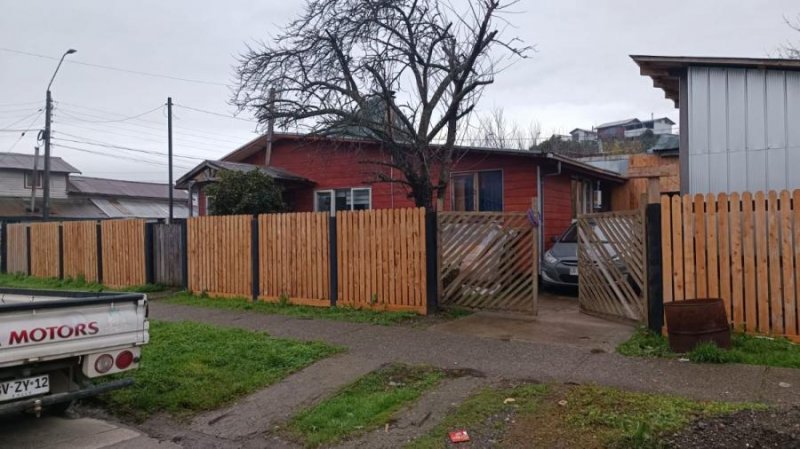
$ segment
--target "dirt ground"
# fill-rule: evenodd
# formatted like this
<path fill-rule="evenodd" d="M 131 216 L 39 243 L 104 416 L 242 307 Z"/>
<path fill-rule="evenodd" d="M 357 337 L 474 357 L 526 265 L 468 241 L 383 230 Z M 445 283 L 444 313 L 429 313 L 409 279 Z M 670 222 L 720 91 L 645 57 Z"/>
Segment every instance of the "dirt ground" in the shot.
<path fill-rule="evenodd" d="M 794 407 L 786 410 L 742 411 L 731 415 L 697 420 L 682 431 L 665 439 L 668 447 L 678 449 L 763 449 L 795 449 L 800 448 L 800 407 Z"/>

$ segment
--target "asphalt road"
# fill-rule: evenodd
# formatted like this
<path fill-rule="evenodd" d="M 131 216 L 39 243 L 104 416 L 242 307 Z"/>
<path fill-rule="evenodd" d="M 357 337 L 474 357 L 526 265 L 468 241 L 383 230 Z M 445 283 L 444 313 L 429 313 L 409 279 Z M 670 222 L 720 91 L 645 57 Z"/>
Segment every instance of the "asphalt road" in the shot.
<path fill-rule="evenodd" d="M 181 447 L 169 442 L 160 442 L 136 430 L 111 422 L 90 418 L 70 418 L 47 416 L 38 419 L 32 415 L 16 415 L 0 418 L 0 448 L 27 449 L 101 449 L 105 448 L 122 449 L 176 449 Z"/>

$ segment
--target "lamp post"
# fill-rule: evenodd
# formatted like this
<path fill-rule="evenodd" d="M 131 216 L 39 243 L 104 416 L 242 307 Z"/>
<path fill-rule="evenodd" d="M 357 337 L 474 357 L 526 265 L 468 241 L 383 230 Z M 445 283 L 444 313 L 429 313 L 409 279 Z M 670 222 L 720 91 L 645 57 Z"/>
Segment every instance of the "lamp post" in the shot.
<path fill-rule="evenodd" d="M 61 57 L 55 70 L 47 87 L 46 96 L 44 141 L 44 168 L 43 191 L 43 197 L 42 216 L 44 220 L 49 219 L 50 173 L 50 154 L 52 103 L 51 87 L 57 73 L 66 56 L 77 52 L 75 49 L 68 49 Z"/>

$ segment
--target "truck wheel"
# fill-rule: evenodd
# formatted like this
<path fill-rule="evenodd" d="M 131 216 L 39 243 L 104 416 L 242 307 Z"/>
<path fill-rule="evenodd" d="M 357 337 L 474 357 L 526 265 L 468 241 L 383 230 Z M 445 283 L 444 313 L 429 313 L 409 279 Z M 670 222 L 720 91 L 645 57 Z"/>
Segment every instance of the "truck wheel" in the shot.
<path fill-rule="evenodd" d="M 46 408 L 46 412 L 52 415 L 57 416 L 62 416 L 66 415 L 70 407 L 73 405 L 74 401 L 70 401 L 66 402 L 63 402 L 51 405 Z"/>

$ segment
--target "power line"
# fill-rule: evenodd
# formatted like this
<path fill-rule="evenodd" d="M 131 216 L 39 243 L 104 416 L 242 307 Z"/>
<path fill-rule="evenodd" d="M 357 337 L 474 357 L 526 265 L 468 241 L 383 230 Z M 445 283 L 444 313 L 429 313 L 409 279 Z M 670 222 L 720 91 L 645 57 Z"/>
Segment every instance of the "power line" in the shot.
<path fill-rule="evenodd" d="M 257 124 L 260 123 L 256 120 L 246 119 L 243 118 L 216 112 L 188 106 L 180 104 L 176 104 L 174 105 L 188 110 L 212 115 L 226 118 L 236 120 Z"/>
<path fill-rule="evenodd" d="M 79 61 L 72 59 L 68 59 L 64 63 L 74 64 L 114 71 L 158 78 L 201 84 L 231 87 L 229 84 L 203 80 L 178 77 L 174 76 L 121 68 Z M 0 51 L 2 51 L 34 57 L 52 60 L 59 60 L 60 58 L 24 51 L 0 47 Z"/>
<path fill-rule="evenodd" d="M 111 143 L 99 141 L 93 139 L 83 140 L 79 140 L 59 138 L 55 138 L 53 139 L 58 140 L 89 145 L 134 152 L 161 156 L 165 156 L 168 154 L 152 150 L 148 150 L 118 145 Z M 176 153 L 175 157 L 192 160 L 203 161 L 207 159 L 201 158 L 184 155 L 177 155 Z M 80 136 L 76 136 L 62 132 L 61 134 L 80 139 L 83 138 Z"/>
<path fill-rule="evenodd" d="M 6 153 L 10 153 L 16 146 L 25 136 L 27 132 L 22 132 L 19 138 L 10 146 L 8 150 L 6 150 Z M 34 124 L 37 120 L 38 121 L 42 114 L 43 114 L 44 110 L 39 110 L 37 116 L 25 127 L 27 128 L 31 128 Z"/>
<path fill-rule="evenodd" d="M 97 123 L 102 124 L 109 123 L 122 122 L 136 119 L 143 116 L 147 115 L 163 108 L 163 104 L 153 109 L 131 116 L 119 119 L 105 120 L 86 120 L 67 113 L 67 115 L 71 116 L 77 120 L 83 121 L 89 123 Z"/>
<path fill-rule="evenodd" d="M 99 151 L 62 144 L 55 144 L 53 145 L 59 148 L 64 148 L 96 155 L 117 159 L 121 159 L 131 161 L 143 163 L 160 167 L 165 167 L 167 164 L 146 159 L 124 156 L 126 155 L 110 154 Z M 179 168 L 185 170 L 189 170 L 193 167 L 181 166 L 175 165 Z"/>

